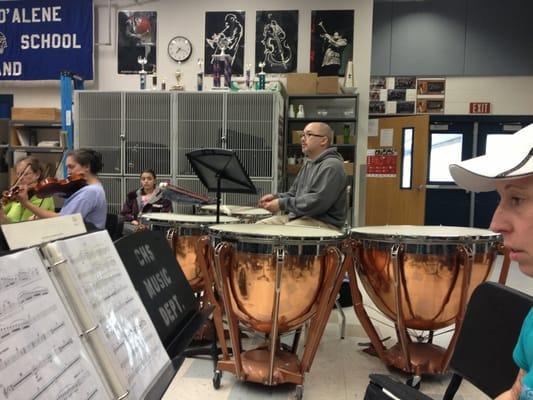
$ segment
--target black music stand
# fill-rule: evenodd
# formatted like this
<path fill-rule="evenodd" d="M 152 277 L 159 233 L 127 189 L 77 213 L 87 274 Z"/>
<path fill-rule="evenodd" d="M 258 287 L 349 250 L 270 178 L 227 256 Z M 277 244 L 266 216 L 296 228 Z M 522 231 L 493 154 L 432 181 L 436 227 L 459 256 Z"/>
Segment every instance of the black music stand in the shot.
<path fill-rule="evenodd" d="M 217 205 L 216 214 L 216 222 L 219 223 L 221 193 L 238 193 L 257 194 L 257 190 L 243 166 L 234 151 L 220 148 L 208 148 L 195 150 L 186 154 L 193 169 L 204 186 L 211 192 L 216 192 Z"/>

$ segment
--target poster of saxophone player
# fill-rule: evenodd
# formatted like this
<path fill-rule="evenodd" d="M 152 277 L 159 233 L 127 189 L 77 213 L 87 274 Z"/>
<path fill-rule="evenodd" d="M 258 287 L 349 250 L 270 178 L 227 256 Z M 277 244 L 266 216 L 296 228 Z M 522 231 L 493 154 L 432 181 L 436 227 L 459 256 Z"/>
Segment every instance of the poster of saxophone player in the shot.
<path fill-rule="evenodd" d="M 233 75 L 243 75 L 244 52 L 245 30 L 245 11 L 227 11 L 223 12 L 206 12 L 205 23 L 205 27 L 204 74 L 213 74 L 213 65 L 216 59 L 222 59 L 224 55 L 229 55 L 231 62 L 231 71 Z"/>
<path fill-rule="evenodd" d="M 298 29 L 298 10 L 293 10 L 289 11 L 256 11 L 256 39 L 255 62 L 255 73 L 261 72 L 258 66 L 260 62 L 265 64 L 264 72 L 269 73 L 280 73 L 295 72 L 297 68 L 297 51 Z"/>
<path fill-rule="evenodd" d="M 118 11 L 118 74 L 137 74 L 142 68 L 140 60 L 145 58 L 144 70 L 150 73 L 156 68 L 156 52 L 157 14 L 155 11 Z"/>
<path fill-rule="evenodd" d="M 320 76 L 344 76 L 347 63 L 352 59 L 353 49 L 354 15 L 354 10 L 313 10 L 311 18 L 311 42 L 310 65 L 310 71 L 315 72 Z"/>

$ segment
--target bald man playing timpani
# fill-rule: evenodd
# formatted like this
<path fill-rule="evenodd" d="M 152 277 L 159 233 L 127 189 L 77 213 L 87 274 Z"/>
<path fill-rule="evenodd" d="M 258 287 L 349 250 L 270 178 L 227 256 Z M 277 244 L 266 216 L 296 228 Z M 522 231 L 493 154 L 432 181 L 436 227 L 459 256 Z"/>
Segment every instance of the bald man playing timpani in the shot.
<path fill-rule="evenodd" d="M 259 201 L 259 206 L 273 213 L 282 210 L 283 214 L 259 221 L 258 223 L 269 224 L 298 225 L 315 226 L 341 230 L 346 220 L 346 176 L 343 165 L 343 158 L 337 151 L 336 147 L 331 147 L 333 140 L 334 133 L 330 126 L 321 122 L 312 122 L 305 126 L 301 139 L 302 152 L 306 155 L 306 159 L 295 180 L 288 192 L 264 195 Z"/>

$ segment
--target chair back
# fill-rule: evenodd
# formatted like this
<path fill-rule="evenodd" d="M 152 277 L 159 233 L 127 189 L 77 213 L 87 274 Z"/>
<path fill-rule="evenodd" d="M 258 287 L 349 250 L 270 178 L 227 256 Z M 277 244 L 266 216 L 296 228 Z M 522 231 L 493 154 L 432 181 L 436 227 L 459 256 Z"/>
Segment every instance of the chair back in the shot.
<path fill-rule="evenodd" d="M 112 240 L 115 241 L 119 239 L 122 235 L 122 230 L 123 224 L 118 215 L 108 213 L 106 217 L 106 221 L 105 228 L 108 232 Z"/>
<path fill-rule="evenodd" d="M 518 339 L 522 324 L 533 304 L 533 297 L 503 285 L 493 282 L 485 282 L 476 288 L 468 304 L 460 334 L 449 367 L 457 374 L 470 382 L 486 394 L 493 398 L 510 388 L 516 379 L 518 368 L 513 360 L 512 354 Z"/>

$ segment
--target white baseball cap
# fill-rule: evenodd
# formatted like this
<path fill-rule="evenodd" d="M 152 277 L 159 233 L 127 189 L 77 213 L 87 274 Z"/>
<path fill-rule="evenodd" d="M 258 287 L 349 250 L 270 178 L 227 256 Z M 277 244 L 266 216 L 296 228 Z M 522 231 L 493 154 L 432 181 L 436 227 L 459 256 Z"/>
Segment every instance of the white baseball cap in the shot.
<path fill-rule="evenodd" d="M 490 150 L 487 154 L 455 164 L 449 166 L 450 173 L 457 185 L 471 191 L 478 192 L 484 192 L 494 190 L 496 182 L 521 178 L 533 174 L 533 124 L 530 124 L 512 135 L 498 146 Z"/>

